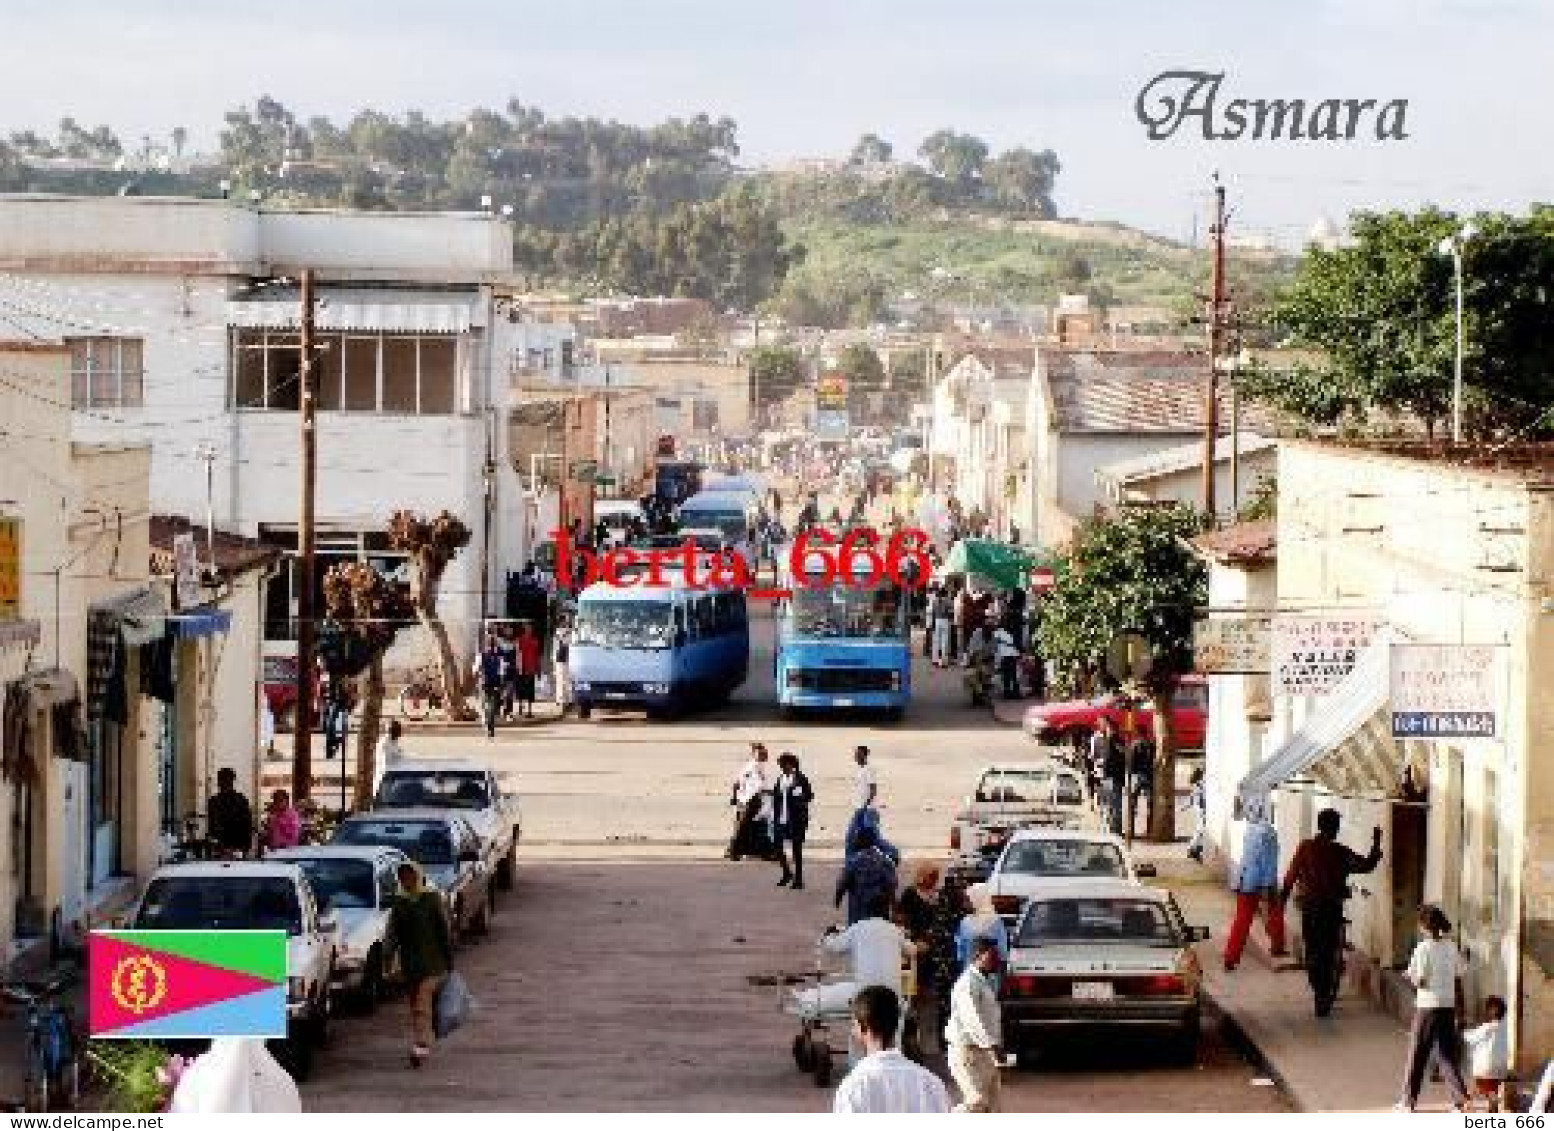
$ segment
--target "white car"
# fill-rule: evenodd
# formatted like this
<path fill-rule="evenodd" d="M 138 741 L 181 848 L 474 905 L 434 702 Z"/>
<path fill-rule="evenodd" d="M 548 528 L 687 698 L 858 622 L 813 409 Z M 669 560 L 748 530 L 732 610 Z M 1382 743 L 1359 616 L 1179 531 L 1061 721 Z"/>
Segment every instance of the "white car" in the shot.
<path fill-rule="evenodd" d="M 469 823 L 481 841 L 484 861 L 494 874 L 497 887 L 511 890 L 516 880 L 517 855 L 522 833 L 521 801 L 517 794 L 504 789 L 496 774 L 477 760 L 402 760 L 385 769 L 374 802 L 375 811 L 412 808 L 454 810 Z"/>
<path fill-rule="evenodd" d="M 335 916 L 322 910 L 300 865 L 287 862 L 234 860 L 177 864 L 160 868 L 153 874 L 129 922 L 136 929 L 223 931 L 228 930 L 285 930 L 287 934 L 287 1037 L 278 1054 L 295 1077 L 303 1080 L 311 1070 L 313 1049 L 327 1041 L 331 1012 L 331 993 L 340 930 Z"/>
<path fill-rule="evenodd" d="M 408 860 L 404 853 L 391 847 L 359 845 L 310 845 L 270 852 L 265 859 L 298 864 L 305 873 L 320 905 L 337 918 L 339 933 L 332 989 L 337 996 L 349 994 L 369 1013 L 385 997 L 388 986 L 399 979 L 398 951 L 389 929 L 392 902 L 398 890 L 398 867 Z"/>
<path fill-rule="evenodd" d="M 974 791 L 965 798 L 961 809 L 954 816 L 951 829 L 949 873 L 966 880 L 982 880 L 988 875 L 1009 838 L 1020 829 L 1031 827 L 1077 828 L 1084 819 L 1084 783 L 1078 772 L 1051 759 L 989 766 L 980 771 Z"/>
<path fill-rule="evenodd" d="M 1154 865 L 1135 863 L 1124 839 L 1113 834 L 1045 828 L 1026 828 L 1017 832 L 1008 840 L 987 882 L 995 909 L 1011 929 L 1016 925 L 1028 899 L 1069 886 L 1106 879 L 1135 884 L 1156 874 Z"/>
<path fill-rule="evenodd" d="M 1005 1043 L 1024 1060 L 1043 1037 L 1072 1034 L 1077 1029 L 1167 1033 L 1175 1052 L 1186 1060 L 1194 1058 L 1200 1032 L 1202 969 L 1192 944 L 1209 936 L 1208 928 L 1188 927 L 1170 893 L 1119 879 L 1076 881 L 1041 891 L 1029 901 L 1014 933 L 1001 987 L 1001 1012 Z"/>

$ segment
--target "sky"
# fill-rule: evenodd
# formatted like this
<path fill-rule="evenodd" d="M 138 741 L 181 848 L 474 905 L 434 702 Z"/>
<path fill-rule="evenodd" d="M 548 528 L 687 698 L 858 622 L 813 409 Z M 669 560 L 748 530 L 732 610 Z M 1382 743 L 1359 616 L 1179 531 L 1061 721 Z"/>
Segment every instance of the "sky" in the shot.
<path fill-rule="evenodd" d="M 474 106 L 503 107 L 511 96 L 552 116 L 578 113 L 644 124 L 703 111 L 737 120 L 744 164 L 844 154 L 864 131 L 878 133 L 910 157 L 927 134 L 946 126 L 978 135 L 997 149 L 1019 145 L 1056 151 L 1064 167 L 1055 193 L 1063 216 L 1124 222 L 1184 240 L 1206 225 L 1210 179 L 1217 170 L 1228 188 L 1234 233 L 1299 244 L 1321 215 L 1340 220 L 1357 207 L 1521 208 L 1554 198 L 1554 153 L 1545 113 L 1554 101 L 1554 4 L 1544 0 L 770 0 L 278 0 L 239 4 L 224 0 L 0 0 L 0 131 L 52 128 L 66 114 L 89 126 L 106 123 L 129 143 L 185 125 L 198 148 L 213 148 L 224 110 L 270 93 L 303 119 L 320 113 L 340 121 L 362 107 L 456 117 Z M 1407 140 L 1378 142 L 1367 127 L 1356 141 L 1205 141 L 1196 122 L 1164 141 L 1150 141 L 1134 107 L 1143 86 L 1168 69 L 1225 73 L 1219 105 L 1235 98 L 1407 100 Z"/>

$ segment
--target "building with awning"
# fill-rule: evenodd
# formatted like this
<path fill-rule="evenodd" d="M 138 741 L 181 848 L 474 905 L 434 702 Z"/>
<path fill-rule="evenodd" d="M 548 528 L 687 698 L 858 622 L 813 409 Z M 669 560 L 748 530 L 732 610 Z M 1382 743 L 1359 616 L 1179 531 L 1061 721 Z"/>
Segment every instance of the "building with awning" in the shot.
<path fill-rule="evenodd" d="M 1383 829 L 1384 860 L 1375 873 L 1357 878 L 1349 905 L 1355 984 L 1391 1004 L 1412 1005 L 1412 995 L 1398 979 L 1416 938 L 1415 911 L 1424 901 L 1441 905 L 1469 962 L 1464 986 L 1469 1002 L 1497 993 L 1509 1002 L 1514 1054 L 1524 1070 L 1554 1054 L 1554 752 L 1554 619 L 1545 614 L 1554 577 L 1554 445 L 1503 445 L 1494 451 L 1436 448 L 1400 442 L 1362 445 L 1283 440 L 1278 453 L 1277 592 L 1271 611 L 1269 719 L 1244 768 L 1212 778 L 1221 804 L 1271 799 L 1285 864 L 1324 807 L 1339 810 L 1345 843 L 1361 847 L 1374 825 Z"/>

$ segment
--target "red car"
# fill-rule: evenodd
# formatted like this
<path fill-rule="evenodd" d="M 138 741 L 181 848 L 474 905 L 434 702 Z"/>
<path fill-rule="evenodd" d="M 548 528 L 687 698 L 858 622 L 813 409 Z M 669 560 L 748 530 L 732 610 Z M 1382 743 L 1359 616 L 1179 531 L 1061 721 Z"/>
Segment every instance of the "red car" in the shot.
<path fill-rule="evenodd" d="M 1121 732 L 1126 711 L 1131 705 L 1134 728 L 1154 728 L 1153 710 L 1148 700 L 1131 702 L 1119 693 L 1110 693 L 1093 699 L 1050 702 L 1031 706 L 1024 714 L 1023 728 L 1032 739 L 1047 745 L 1071 744 L 1088 738 L 1100 718 L 1107 718 Z M 1184 680 L 1173 694 L 1172 713 L 1178 750 L 1202 750 L 1205 742 L 1208 698 L 1207 686 L 1202 680 Z"/>

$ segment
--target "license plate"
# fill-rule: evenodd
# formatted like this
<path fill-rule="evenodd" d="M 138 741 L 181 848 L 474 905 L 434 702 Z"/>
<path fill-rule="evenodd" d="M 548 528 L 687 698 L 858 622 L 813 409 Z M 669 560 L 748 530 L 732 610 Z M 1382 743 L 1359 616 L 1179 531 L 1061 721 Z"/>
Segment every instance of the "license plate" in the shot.
<path fill-rule="evenodd" d="M 839 698 L 834 700 L 834 705 L 838 707 L 851 707 L 855 705 L 855 700 L 848 698 Z"/>
<path fill-rule="evenodd" d="M 1114 985 L 1110 982 L 1077 981 L 1073 984 L 1072 997 L 1076 1000 L 1099 1001 L 1110 1001 L 1115 997 Z"/>
<path fill-rule="evenodd" d="M 604 698 L 611 699 L 622 700 L 628 698 L 625 692 L 607 692 Z"/>

